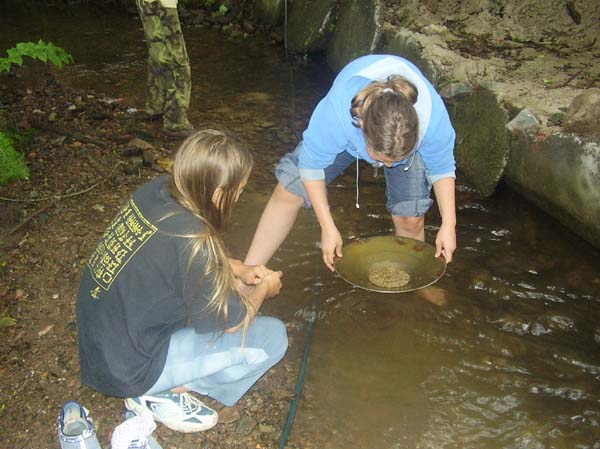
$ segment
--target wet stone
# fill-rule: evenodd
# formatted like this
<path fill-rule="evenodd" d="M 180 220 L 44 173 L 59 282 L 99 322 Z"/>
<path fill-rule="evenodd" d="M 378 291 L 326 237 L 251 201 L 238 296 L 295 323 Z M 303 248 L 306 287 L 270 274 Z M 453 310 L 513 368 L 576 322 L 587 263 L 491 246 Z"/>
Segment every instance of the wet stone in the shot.
<path fill-rule="evenodd" d="M 548 126 L 562 126 L 563 121 L 565 116 L 565 112 L 555 112 L 557 113 L 553 113 L 548 119 L 547 122 Z"/>
<path fill-rule="evenodd" d="M 142 156 L 143 161 L 143 165 L 148 166 L 152 166 L 161 156 L 161 154 L 151 149 L 150 149 L 143 151 Z"/>
<path fill-rule="evenodd" d="M 137 175 L 143 165 L 143 161 L 142 157 L 136 156 L 131 158 L 129 162 L 124 168 L 124 173 L 128 175 Z"/>
<path fill-rule="evenodd" d="M 237 407 L 233 406 L 234 407 L 225 407 L 219 411 L 219 423 L 226 424 L 235 422 L 241 419 L 241 416 Z"/>
<path fill-rule="evenodd" d="M 261 433 L 274 433 L 276 429 L 272 426 L 264 424 L 259 424 L 258 429 Z"/>
<path fill-rule="evenodd" d="M 574 321 L 570 318 L 564 316 L 557 315 L 548 317 L 550 327 L 559 330 L 564 331 L 573 330 L 575 329 L 575 325 Z"/>
<path fill-rule="evenodd" d="M 36 218 L 36 222 L 39 224 L 43 224 L 47 222 L 49 217 L 50 216 L 46 213 L 40 213 Z"/>
<path fill-rule="evenodd" d="M 119 153 L 120 153 L 121 156 L 126 157 L 140 156 L 144 153 L 142 149 L 138 147 L 128 146 L 128 147 L 121 149 Z"/>
<path fill-rule="evenodd" d="M 440 94 L 444 99 L 450 99 L 462 95 L 468 94 L 473 92 L 472 88 L 466 84 L 462 83 L 450 83 L 445 86 L 441 89 Z"/>
<path fill-rule="evenodd" d="M 541 323 L 536 321 L 532 325 L 530 331 L 532 335 L 538 336 L 546 334 L 553 332 Z"/>
<path fill-rule="evenodd" d="M 246 19 L 244 19 L 242 23 L 242 28 L 244 32 L 251 34 L 255 32 L 255 30 L 254 26 L 250 20 Z"/>
<path fill-rule="evenodd" d="M 599 326 L 594 329 L 594 341 L 598 344 L 600 344 L 600 326 Z"/>
<path fill-rule="evenodd" d="M 249 416 L 244 414 L 241 418 L 237 427 L 236 432 L 239 435 L 245 436 L 250 434 L 257 424 L 256 420 Z"/>
<path fill-rule="evenodd" d="M 535 134 L 539 129 L 541 125 L 537 118 L 532 112 L 527 109 L 522 109 L 516 117 L 507 124 L 506 127 L 509 131 L 514 132 L 522 132 L 528 134 Z"/>
<path fill-rule="evenodd" d="M 600 88 L 593 88 L 585 91 L 574 98 L 563 120 L 563 130 L 582 135 L 600 135 Z"/>
<path fill-rule="evenodd" d="M 143 150 L 145 150 L 154 149 L 153 145 L 137 137 L 128 142 L 127 147 L 133 148 L 137 148 Z"/>

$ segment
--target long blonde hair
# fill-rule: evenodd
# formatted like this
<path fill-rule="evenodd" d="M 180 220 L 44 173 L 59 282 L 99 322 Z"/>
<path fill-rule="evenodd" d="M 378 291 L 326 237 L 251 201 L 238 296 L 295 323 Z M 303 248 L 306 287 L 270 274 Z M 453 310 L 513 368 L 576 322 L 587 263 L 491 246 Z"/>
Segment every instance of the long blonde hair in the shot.
<path fill-rule="evenodd" d="M 400 160 L 408 156 L 414 149 L 417 141 L 419 125 L 418 118 L 414 105 L 418 97 L 418 92 L 413 83 L 398 75 L 391 75 L 384 81 L 376 81 L 371 83 L 358 92 L 352 100 L 350 111 L 354 126 L 362 128 L 367 145 L 375 151 L 396 160 Z"/>
<path fill-rule="evenodd" d="M 215 312 L 215 316 L 227 323 L 227 304 L 231 293 L 236 290 L 234 282 L 235 278 L 227 257 L 227 253 L 222 237 L 241 188 L 252 170 L 253 160 L 251 153 L 236 140 L 222 131 L 208 129 L 197 132 L 186 139 L 176 153 L 173 169 L 171 192 L 174 198 L 205 225 L 205 232 L 197 235 L 185 235 L 193 240 L 191 255 L 188 264 L 189 269 L 195 257 L 201 255 L 206 258 L 204 278 L 213 277 L 212 290 L 206 309 Z M 241 293 L 240 297 L 249 312 L 252 306 Z M 253 313 L 247 313 L 244 320 L 245 330 Z M 203 282 L 204 279 L 196 280 L 190 279 L 185 282 Z M 218 203 L 214 205 L 213 198 L 218 198 Z M 221 194 L 214 195 L 219 189 Z"/>

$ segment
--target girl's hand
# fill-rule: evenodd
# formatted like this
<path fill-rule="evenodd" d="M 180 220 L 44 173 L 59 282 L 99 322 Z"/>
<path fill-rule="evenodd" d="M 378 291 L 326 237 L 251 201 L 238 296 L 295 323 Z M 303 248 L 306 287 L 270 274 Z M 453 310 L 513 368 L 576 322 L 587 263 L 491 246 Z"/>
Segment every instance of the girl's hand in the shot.
<path fill-rule="evenodd" d="M 283 274 L 282 271 L 271 271 L 268 275 L 263 278 L 260 284 L 263 285 L 263 284 L 267 286 L 267 292 L 264 299 L 268 299 L 278 295 L 282 287 L 281 278 Z"/>
<path fill-rule="evenodd" d="M 235 274 L 244 284 L 249 285 L 256 285 L 262 282 L 263 279 L 271 273 L 274 272 L 263 265 L 247 265 L 241 264 L 234 270 Z"/>
<path fill-rule="evenodd" d="M 342 257 L 342 249 L 343 241 L 341 235 L 335 226 L 328 228 L 323 228 L 321 234 L 321 243 L 324 263 L 331 271 L 335 271 L 334 262 L 335 257 Z"/>
<path fill-rule="evenodd" d="M 436 250 L 435 257 L 439 257 L 442 254 L 445 258 L 447 263 L 451 262 L 453 258 L 453 254 L 455 251 L 457 246 L 456 237 L 456 231 L 454 226 L 449 225 L 445 225 L 442 223 L 435 240 Z"/>

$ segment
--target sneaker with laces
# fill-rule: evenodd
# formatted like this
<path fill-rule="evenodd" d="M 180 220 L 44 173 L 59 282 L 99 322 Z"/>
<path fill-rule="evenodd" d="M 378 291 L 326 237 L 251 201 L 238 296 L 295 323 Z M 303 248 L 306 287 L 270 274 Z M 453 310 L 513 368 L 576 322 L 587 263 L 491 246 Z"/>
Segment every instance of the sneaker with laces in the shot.
<path fill-rule="evenodd" d="M 149 395 L 125 399 L 125 407 L 139 415 L 141 415 L 145 409 L 151 412 L 155 420 L 162 423 L 166 426 L 173 430 L 187 433 L 207 430 L 213 427 L 218 422 L 218 415 L 216 411 L 208 407 L 199 400 L 188 393 L 174 393 L 168 392 L 155 395 Z"/>

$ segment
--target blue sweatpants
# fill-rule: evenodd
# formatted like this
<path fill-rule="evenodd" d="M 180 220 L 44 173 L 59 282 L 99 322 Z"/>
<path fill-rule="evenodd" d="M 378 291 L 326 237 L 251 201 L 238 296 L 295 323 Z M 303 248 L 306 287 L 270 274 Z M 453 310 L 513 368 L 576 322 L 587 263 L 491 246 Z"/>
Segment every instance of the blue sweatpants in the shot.
<path fill-rule="evenodd" d="M 185 328 L 172 335 L 165 366 L 161 375 L 153 387 L 144 394 L 149 395 L 164 392 L 181 386 L 203 395 L 207 395 L 227 406 L 233 406 L 264 373 L 282 359 L 288 347 L 287 334 L 284 323 L 275 318 L 260 316 L 248 327 L 244 342 L 242 328 L 235 333 L 211 334 L 198 334 L 191 328 Z"/>

